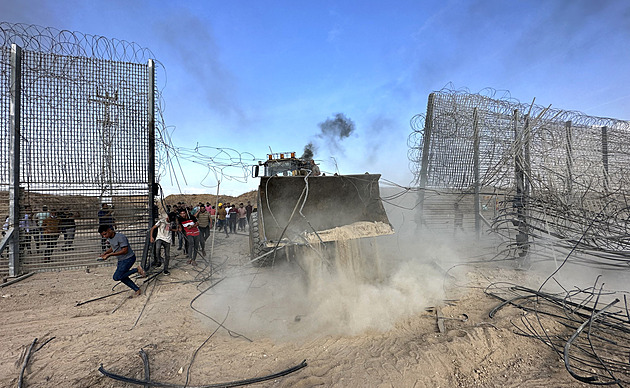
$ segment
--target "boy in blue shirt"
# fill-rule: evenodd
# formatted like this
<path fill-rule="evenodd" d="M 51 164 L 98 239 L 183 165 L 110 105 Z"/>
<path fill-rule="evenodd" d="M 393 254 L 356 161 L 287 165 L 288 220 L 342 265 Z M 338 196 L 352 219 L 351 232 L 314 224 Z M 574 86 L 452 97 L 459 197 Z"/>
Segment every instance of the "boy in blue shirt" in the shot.
<path fill-rule="evenodd" d="M 139 273 L 143 278 L 147 274 L 140 265 L 136 268 L 131 269 L 137 259 L 131 247 L 126 236 L 119 232 L 114 232 L 112 225 L 100 225 L 98 230 L 100 235 L 109 242 L 110 247 L 104 252 L 100 256 L 103 260 L 107 260 L 111 256 L 116 256 L 118 260 L 117 268 L 113 276 L 114 281 L 120 281 L 135 291 L 135 296 L 141 295 L 141 289 L 128 277 L 135 273 Z"/>

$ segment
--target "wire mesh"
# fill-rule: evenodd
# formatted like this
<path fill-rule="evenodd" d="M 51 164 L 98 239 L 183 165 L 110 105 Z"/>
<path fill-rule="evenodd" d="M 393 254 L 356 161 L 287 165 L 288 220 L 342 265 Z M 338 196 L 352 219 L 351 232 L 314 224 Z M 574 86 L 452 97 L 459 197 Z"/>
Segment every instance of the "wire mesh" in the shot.
<path fill-rule="evenodd" d="M 149 217 L 149 73 L 147 59 L 151 52 L 133 43 L 30 25 L 0 23 L 0 149 L 3 159 L 0 169 L 0 213 L 3 221 L 8 214 L 10 129 L 9 124 L 10 92 L 10 45 L 14 43 L 22 47 L 20 151 L 20 213 L 12 226 L 19 227 L 20 236 L 19 253 L 21 268 L 25 271 L 39 271 L 81 267 L 92 263 L 105 246 L 97 231 L 99 223 L 111 223 L 129 238 L 132 248 L 140 253 L 144 244 Z M 7 260 L 4 256 L 0 261 L 0 272 L 7 272 Z"/>
<path fill-rule="evenodd" d="M 412 132 L 409 138 L 409 159 L 417 183 L 421 181 L 422 161 L 425 157 L 426 181 L 425 189 L 445 190 L 471 194 L 478 183 L 482 193 L 496 193 L 497 213 L 493 220 L 493 229 L 511 241 L 508 255 L 521 256 L 536 244 L 571 247 L 579 241 L 578 251 L 603 262 L 607 265 L 627 265 L 630 242 L 626 236 L 630 225 L 630 213 L 627 198 L 630 185 L 630 122 L 615 119 L 587 116 L 581 113 L 521 103 L 506 94 L 496 99 L 497 91 L 485 90 L 486 95 L 446 89 L 432 93 L 426 115 L 418 115 L 411 120 Z M 475 181 L 474 160 L 476 132 L 479 138 L 479 180 Z M 431 137 L 425 147 L 427 133 Z"/>

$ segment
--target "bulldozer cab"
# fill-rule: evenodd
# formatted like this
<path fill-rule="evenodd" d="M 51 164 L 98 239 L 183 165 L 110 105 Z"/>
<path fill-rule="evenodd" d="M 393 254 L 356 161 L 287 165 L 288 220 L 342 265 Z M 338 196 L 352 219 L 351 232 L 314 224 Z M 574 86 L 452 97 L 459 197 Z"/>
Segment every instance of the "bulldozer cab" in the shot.
<path fill-rule="evenodd" d="M 273 176 L 280 175 L 285 176 L 306 175 L 311 169 L 315 161 L 298 158 L 297 159 L 294 152 L 288 152 L 286 153 L 280 153 L 268 154 L 266 162 L 260 162 L 256 165 L 252 167 L 252 177 L 267 176 Z"/>

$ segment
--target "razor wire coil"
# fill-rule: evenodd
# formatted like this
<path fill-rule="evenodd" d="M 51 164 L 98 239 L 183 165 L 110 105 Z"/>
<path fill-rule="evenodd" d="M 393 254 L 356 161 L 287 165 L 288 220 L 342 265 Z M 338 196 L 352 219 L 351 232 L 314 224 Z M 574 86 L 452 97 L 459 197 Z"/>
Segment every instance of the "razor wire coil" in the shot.
<path fill-rule="evenodd" d="M 472 194 L 477 186 L 484 192 L 494 192 L 498 199 L 492 229 L 513 243 L 510 254 L 515 258 L 525 245 L 539 253 L 570 245 L 583 233 L 587 235 L 577 252 L 607 264 L 629 263 L 630 241 L 625 236 L 630 227 L 630 207 L 628 203 L 630 184 L 630 121 L 590 116 L 581 113 L 519 102 L 505 92 L 498 98 L 499 92 L 489 88 L 476 95 L 467 91 L 446 88 L 430 95 L 426 115 L 416 115 L 411 121 L 412 131 L 408 138 L 410 167 L 417 183 L 426 182 L 423 188 Z M 475 180 L 474 147 L 476 139 L 479 145 L 479 180 Z M 601 213 L 603 218 L 587 228 L 594 214 Z M 523 235 L 524 225 L 528 233 Z"/>

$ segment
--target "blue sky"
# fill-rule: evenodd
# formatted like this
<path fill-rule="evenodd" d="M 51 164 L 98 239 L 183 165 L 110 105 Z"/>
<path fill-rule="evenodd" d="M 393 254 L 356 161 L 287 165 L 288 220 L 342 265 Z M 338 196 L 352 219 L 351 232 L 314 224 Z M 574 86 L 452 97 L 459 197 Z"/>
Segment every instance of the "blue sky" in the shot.
<path fill-rule="evenodd" d="M 478 92 L 487 87 L 509 91 L 515 99 L 571 110 L 599 116 L 630 120 L 630 2 L 578 0 L 566 1 L 256 1 L 86 1 L 0 0 L 1 21 L 34 24 L 130 41 L 151 50 L 167 72 L 158 74 L 165 104 L 164 116 L 168 125 L 174 127 L 173 140 L 177 147 L 192 149 L 198 145 L 230 149 L 244 153 L 251 161 L 264 159 L 271 146 L 274 152 L 295 151 L 300 155 L 308 141 L 317 146 L 316 157 L 323 171 L 347 173 L 381 173 L 384 178 L 406 186 L 412 180 L 407 157 L 410 118 L 426 111 L 427 94 L 448 84 Z M 243 180 L 243 170 L 227 168 L 224 175 L 209 174 L 202 161 L 183 161 L 187 185 L 179 178 L 182 192 L 216 192 L 217 177 L 223 194 L 237 195 L 256 188 L 257 179 Z M 355 130 L 347 137 L 333 142 L 320 136 L 319 124 L 332 117 L 340 112 L 355 123 Z M 168 193 L 178 190 L 168 175 L 161 182 Z"/>

